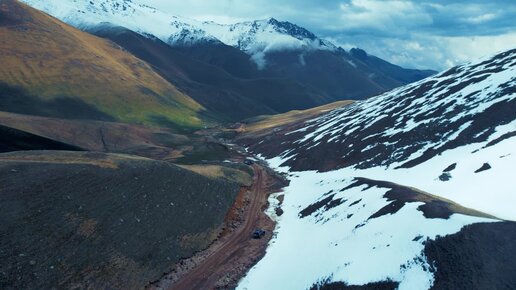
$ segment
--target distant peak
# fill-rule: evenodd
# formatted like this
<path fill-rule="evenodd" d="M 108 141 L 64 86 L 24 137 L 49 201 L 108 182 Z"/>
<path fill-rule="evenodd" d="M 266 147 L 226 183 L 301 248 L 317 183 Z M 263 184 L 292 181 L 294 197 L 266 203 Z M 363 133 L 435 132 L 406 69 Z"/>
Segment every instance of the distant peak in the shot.
<path fill-rule="evenodd" d="M 279 21 L 273 17 L 270 17 L 266 19 L 267 23 L 275 25 L 280 23 L 279 22 Z"/>
<path fill-rule="evenodd" d="M 359 59 L 362 59 L 367 58 L 368 55 L 367 55 L 366 51 L 363 50 L 359 48 L 352 48 L 350 51 L 351 55 Z"/>

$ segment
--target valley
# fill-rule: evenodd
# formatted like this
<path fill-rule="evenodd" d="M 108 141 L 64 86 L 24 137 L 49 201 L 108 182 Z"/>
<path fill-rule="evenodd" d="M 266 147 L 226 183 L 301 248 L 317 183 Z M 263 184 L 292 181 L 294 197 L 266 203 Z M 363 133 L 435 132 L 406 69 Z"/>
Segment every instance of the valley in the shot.
<path fill-rule="evenodd" d="M 2 254 L 12 267 L 2 266 L 2 287 L 36 288 L 59 284 L 63 287 L 109 287 L 129 289 L 182 289 L 224 287 L 235 287 L 242 276 L 263 254 L 274 229 L 274 223 L 264 212 L 268 205 L 269 194 L 281 189 L 285 181 L 259 162 L 250 167 L 243 163 L 246 156 L 239 153 L 245 150 L 237 146 L 230 150 L 223 144 L 215 143 L 217 135 L 226 133 L 220 130 L 201 131 L 182 142 L 194 145 L 177 154 L 170 143 L 149 143 L 169 139 L 165 129 L 101 122 L 68 121 L 64 122 L 48 118 L 22 116 L 5 112 L 1 121 L 32 132 L 57 136 L 72 145 L 33 135 L 42 140 L 40 148 L 31 148 L 30 153 L 22 144 L 35 144 L 36 139 L 26 141 L 27 132 L 10 129 L 18 135 L 1 135 L 14 143 L 0 157 L 3 175 L 2 203 L 11 209 L 3 213 L 2 235 L 10 235 L 10 243 L 2 245 Z M 41 217 L 23 217 L 25 227 L 42 225 L 45 231 L 20 243 L 25 234 L 14 229 L 20 222 L 18 214 L 28 209 L 41 213 Z M 224 163 L 216 155 L 210 160 L 199 160 L 214 153 L 210 148 L 197 151 L 195 147 L 204 145 L 207 138 L 223 149 Z M 92 247 L 107 247 L 106 252 L 82 257 L 76 253 L 90 253 Z M 266 230 L 266 236 L 260 240 L 251 239 L 252 232 L 258 228 Z M 212 213 L 201 218 L 195 210 Z M 164 258 L 161 262 L 164 268 L 155 263 L 158 256 Z M 31 183 L 21 183 L 17 178 L 30 179 Z M 149 242 L 156 243 L 153 247 L 140 247 Z M 102 135 L 92 128 L 103 128 Z M 159 228 L 156 220 L 161 220 L 164 225 Z M 68 136 L 68 131 L 82 134 Z M 169 135 L 175 139 L 182 139 L 176 135 Z M 17 277 L 19 282 L 14 282 L 11 277 Z M 191 157 L 182 160 L 182 154 Z M 98 151 L 127 153 L 102 153 Z M 99 203 L 99 198 L 108 203 Z M 50 244 L 44 247 L 43 240 Z M 147 149 L 140 148 L 144 143 Z"/>
<path fill-rule="evenodd" d="M 154 67 L 159 74 L 206 109 L 198 111 L 200 117 L 205 116 L 208 120 L 235 122 L 260 115 L 269 115 L 307 109 L 342 100 L 362 99 L 423 78 L 432 75 L 436 71 L 408 69 L 395 65 L 357 49 L 347 51 L 297 25 L 271 18 L 228 25 L 198 21 L 182 17 L 168 15 L 152 7 L 131 1 L 124 1 L 123 5 L 115 1 L 77 1 L 73 3 L 61 0 L 24 0 L 24 2 L 53 16 L 68 24 L 112 41 Z"/>
<path fill-rule="evenodd" d="M 516 193 L 512 178 L 516 169 L 516 48 L 498 52 L 440 71 L 401 67 L 336 38 L 325 38 L 295 23 L 272 17 L 255 20 L 237 18 L 229 24 L 179 16 L 136 0 L 0 0 L 0 289 L 146 289 L 150 290 L 231 289 L 383 290 L 516 289 L 515 277 Z M 427 48 L 414 45 L 399 55 Z M 350 8 L 342 3 L 339 12 Z"/>

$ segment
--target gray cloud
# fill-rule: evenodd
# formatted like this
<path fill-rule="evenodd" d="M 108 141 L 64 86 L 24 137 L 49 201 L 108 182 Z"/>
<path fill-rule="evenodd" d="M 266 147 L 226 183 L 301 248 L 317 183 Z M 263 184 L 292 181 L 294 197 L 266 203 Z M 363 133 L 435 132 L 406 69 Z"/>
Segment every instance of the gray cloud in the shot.
<path fill-rule="evenodd" d="M 373 54 L 397 64 L 408 67 L 444 69 L 453 65 L 502 50 L 516 47 L 516 4 L 510 0 L 476 0 L 460 1 L 436 0 L 430 1 L 386 0 L 382 1 L 374 0 L 282 0 L 222 0 L 216 1 L 194 0 L 138 0 L 172 14 L 203 20 L 212 20 L 217 22 L 230 23 L 246 20 L 262 19 L 272 16 L 278 19 L 292 22 L 308 29 L 324 38 L 329 39 L 346 48 L 360 47 Z"/>

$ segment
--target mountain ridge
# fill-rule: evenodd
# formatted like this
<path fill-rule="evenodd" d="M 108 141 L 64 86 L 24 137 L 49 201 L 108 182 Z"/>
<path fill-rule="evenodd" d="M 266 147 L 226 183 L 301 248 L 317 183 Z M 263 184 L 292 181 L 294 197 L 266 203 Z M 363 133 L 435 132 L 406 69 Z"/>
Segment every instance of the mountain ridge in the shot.
<path fill-rule="evenodd" d="M 282 50 L 300 50 L 304 51 L 319 50 L 337 51 L 342 49 L 329 41 L 319 37 L 305 28 L 287 21 L 280 21 L 273 17 L 259 20 L 245 21 L 232 24 L 219 24 L 212 21 L 201 21 L 173 15 L 169 15 L 153 7 L 127 0 L 83 0 L 71 2 L 58 0 L 45 1 L 39 0 L 20 0 L 30 5 L 54 16 L 72 25 L 85 30 L 91 29 L 103 23 L 110 23 L 116 26 L 122 26 L 141 34 L 152 35 L 171 45 L 188 46 L 204 43 L 215 43 L 220 42 L 237 48 L 249 54 L 259 67 L 264 67 L 264 57 L 266 53 Z M 143 19 L 153 19 L 146 23 Z"/>
<path fill-rule="evenodd" d="M 122 26 L 142 34 L 151 34 L 172 45 L 191 45 L 204 42 L 221 42 L 248 52 L 252 55 L 270 50 L 272 46 L 285 45 L 295 49 L 306 48 L 320 48 L 337 49 L 334 45 L 329 42 L 319 38 L 308 30 L 286 21 L 279 21 L 272 17 L 262 20 L 247 21 L 233 24 L 220 24 L 210 21 L 199 21 L 178 16 L 168 15 L 155 8 L 145 5 L 126 0 L 80 1 L 69 2 L 56 0 L 52 1 L 28 0 L 22 0 L 27 4 L 46 12 L 74 26 L 87 30 L 106 22 Z M 152 16 L 153 23 L 145 23 L 141 20 Z"/>
<path fill-rule="evenodd" d="M 182 89 L 193 98 L 207 107 L 207 116 L 212 108 L 223 121 L 235 121 L 265 114 L 283 113 L 292 110 L 302 110 L 342 100 L 363 99 L 420 79 L 435 72 L 405 69 L 364 53 L 359 57 L 323 39 L 306 29 L 292 23 L 271 18 L 226 25 L 208 21 L 204 22 L 167 14 L 155 8 L 131 1 L 105 0 L 101 1 L 76 0 L 72 2 L 59 0 L 22 0 L 34 7 L 85 31 L 113 40 L 145 61 L 161 58 L 166 65 L 156 64 L 160 69 L 161 75 L 174 84 L 183 83 Z M 193 69 L 174 60 L 182 57 L 205 69 L 192 74 Z M 237 102 L 239 110 L 228 110 L 221 103 Z M 119 28 L 127 29 L 125 40 L 121 40 Z M 131 31 L 154 42 L 131 36 Z M 164 48 L 159 42 L 167 44 L 172 50 Z M 169 57 L 163 54 L 163 50 L 168 50 Z M 185 75 L 192 79 L 183 82 Z M 146 50 L 143 55 L 141 49 Z"/>

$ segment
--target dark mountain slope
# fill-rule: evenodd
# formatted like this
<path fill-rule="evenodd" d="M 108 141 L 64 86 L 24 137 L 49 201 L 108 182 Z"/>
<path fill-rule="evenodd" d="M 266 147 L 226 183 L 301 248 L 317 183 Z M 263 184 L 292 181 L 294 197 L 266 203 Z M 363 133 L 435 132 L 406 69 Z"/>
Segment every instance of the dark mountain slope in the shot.
<path fill-rule="evenodd" d="M 455 289 L 459 290 L 474 289 L 496 290 L 501 289 L 514 289 L 516 285 L 516 262 L 514 258 L 516 251 L 516 245 L 514 241 L 516 237 L 516 222 L 503 222 L 499 223 L 474 224 L 464 228 L 458 233 L 431 241 L 425 246 L 425 253 L 435 270 L 435 282 L 431 290 Z"/>
<path fill-rule="evenodd" d="M 256 78 L 261 75 L 256 65 L 247 54 L 237 48 L 220 43 L 210 43 L 202 45 L 202 44 L 185 47 L 186 46 L 172 46 L 177 50 L 193 59 L 222 68 L 223 70 L 236 77 L 246 79 Z"/>
<path fill-rule="evenodd" d="M 428 70 L 406 69 L 388 62 L 375 56 L 367 54 L 364 50 L 358 48 L 354 48 L 349 51 L 349 55 L 370 67 L 371 68 L 379 72 L 385 76 L 404 84 L 411 83 L 425 78 L 438 72 L 432 70 Z"/>
<path fill-rule="evenodd" d="M 96 153 L 80 153 L 53 151 L 35 151 L 31 153 L 0 153 L 0 221 L 0 289 L 7 289 L 142 289 L 150 282 L 156 280 L 182 258 L 203 249 L 217 237 L 225 216 L 239 189 L 239 185 L 219 179 L 210 179 L 166 162 L 127 156 Z"/>
<path fill-rule="evenodd" d="M 335 52 L 320 50 L 306 52 L 300 51 L 288 51 L 271 53 L 267 55 L 267 66 L 263 73 L 278 77 L 289 78 L 304 84 L 326 96 L 334 101 L 346 99 L 362 99 L 385 91 L 404 84 L 400 82 L 386 77 L 380 74 L 376 79 L 371 76 L 370 68 L 351 58 L 344 52 Z"/>
<path fill-rule="evenodd" d="M 12 128 L 0 125 L 0 152 L 20 151 L 27 150 L 67 150 L 72 151 L 83 150 L 78 147 L 39 136 L 26 132 Z"/>
<path fill-rule="evenodd" d="M 220 119 L 234 121 L 258 115 L 279 113 L 294 109 L 304 109 L 330 102 L 331 98 L 319 96 L 310 89 L 292 80 L 281 78 L 268 78 L 264 77 L 248 79 L 237 77 L 224 70 L 228 66 L 224 64 L 220 67 L 197 60 L 187 55 L 185 49 L 175 48 L 155 38 L 147 38 L 124 28 L 102 26 L 93 31 L 96 35 L 110 39 L 140 58 L 148 62 L 165 78 L 187 94 L 193 97 L 211 113 Z M 229 51 L 229 55 L 237 55 L 241 57 L 225 64 L 233 64 L 234 68 L 227 68 L 231 71 L 241 74 L 246 75 L 250 66 L 238 73 L 238 61 L 246 62 L 250 65 L 241 52 L 236 53 L 234 48 L 228 47 L 222 48 L 220 44 L 216 44 L 222 54 Z M 219 65 L 219 61 L 207 60 Z M 247 75 L 255 75 L 252 71 Z M 214 54 L 220 53 L 217 50 Z"/>
<path fill-rule="evenodd" d="M 221 67 L 232 74 L 240 78 L 276 78 L 292 80 L 304 85 L 321 95 L 333 101 L 348 99 L 363 99 L 424 78 L 437 72 L 429 70 L 417 70 L 405 69 L 365 53 L 360 56 L 356 53 L 357 49 L 349 53 L 340 48 L 335 51 L 325 50 L 282 50 L 267 53 L 264 57 L 265 67 L 258 70 L 255 63 L 250 60 L 249 56 L 235 48 L 218 43 L 205 43 L 186 47 L 180 46 L 173 46 L 185 54 L 195 59 Z"/>
<path fill-rule="evenodd" d="M 233 47 L 218 43 L 205 43 L 188 46 L 171 46 L 151 36 L 146 37 L 121 27 L 103 25 L 89 31 L 99 36 L 110 39 L 153 66 L 162 76 L 207 108 L 212 117 L 229 121 L 235 121 L 259 115 L 282 113 L 292 110 L 306 109 L 344 99 L 355 99 L 373 95 L 405 83 L 385 75 L 343 51 L 335 52 L 318 50 L 309 52 L 289 51 L 267 54 L 267 67 L 263 70 L 258 70 L 245 53 Z"/>

